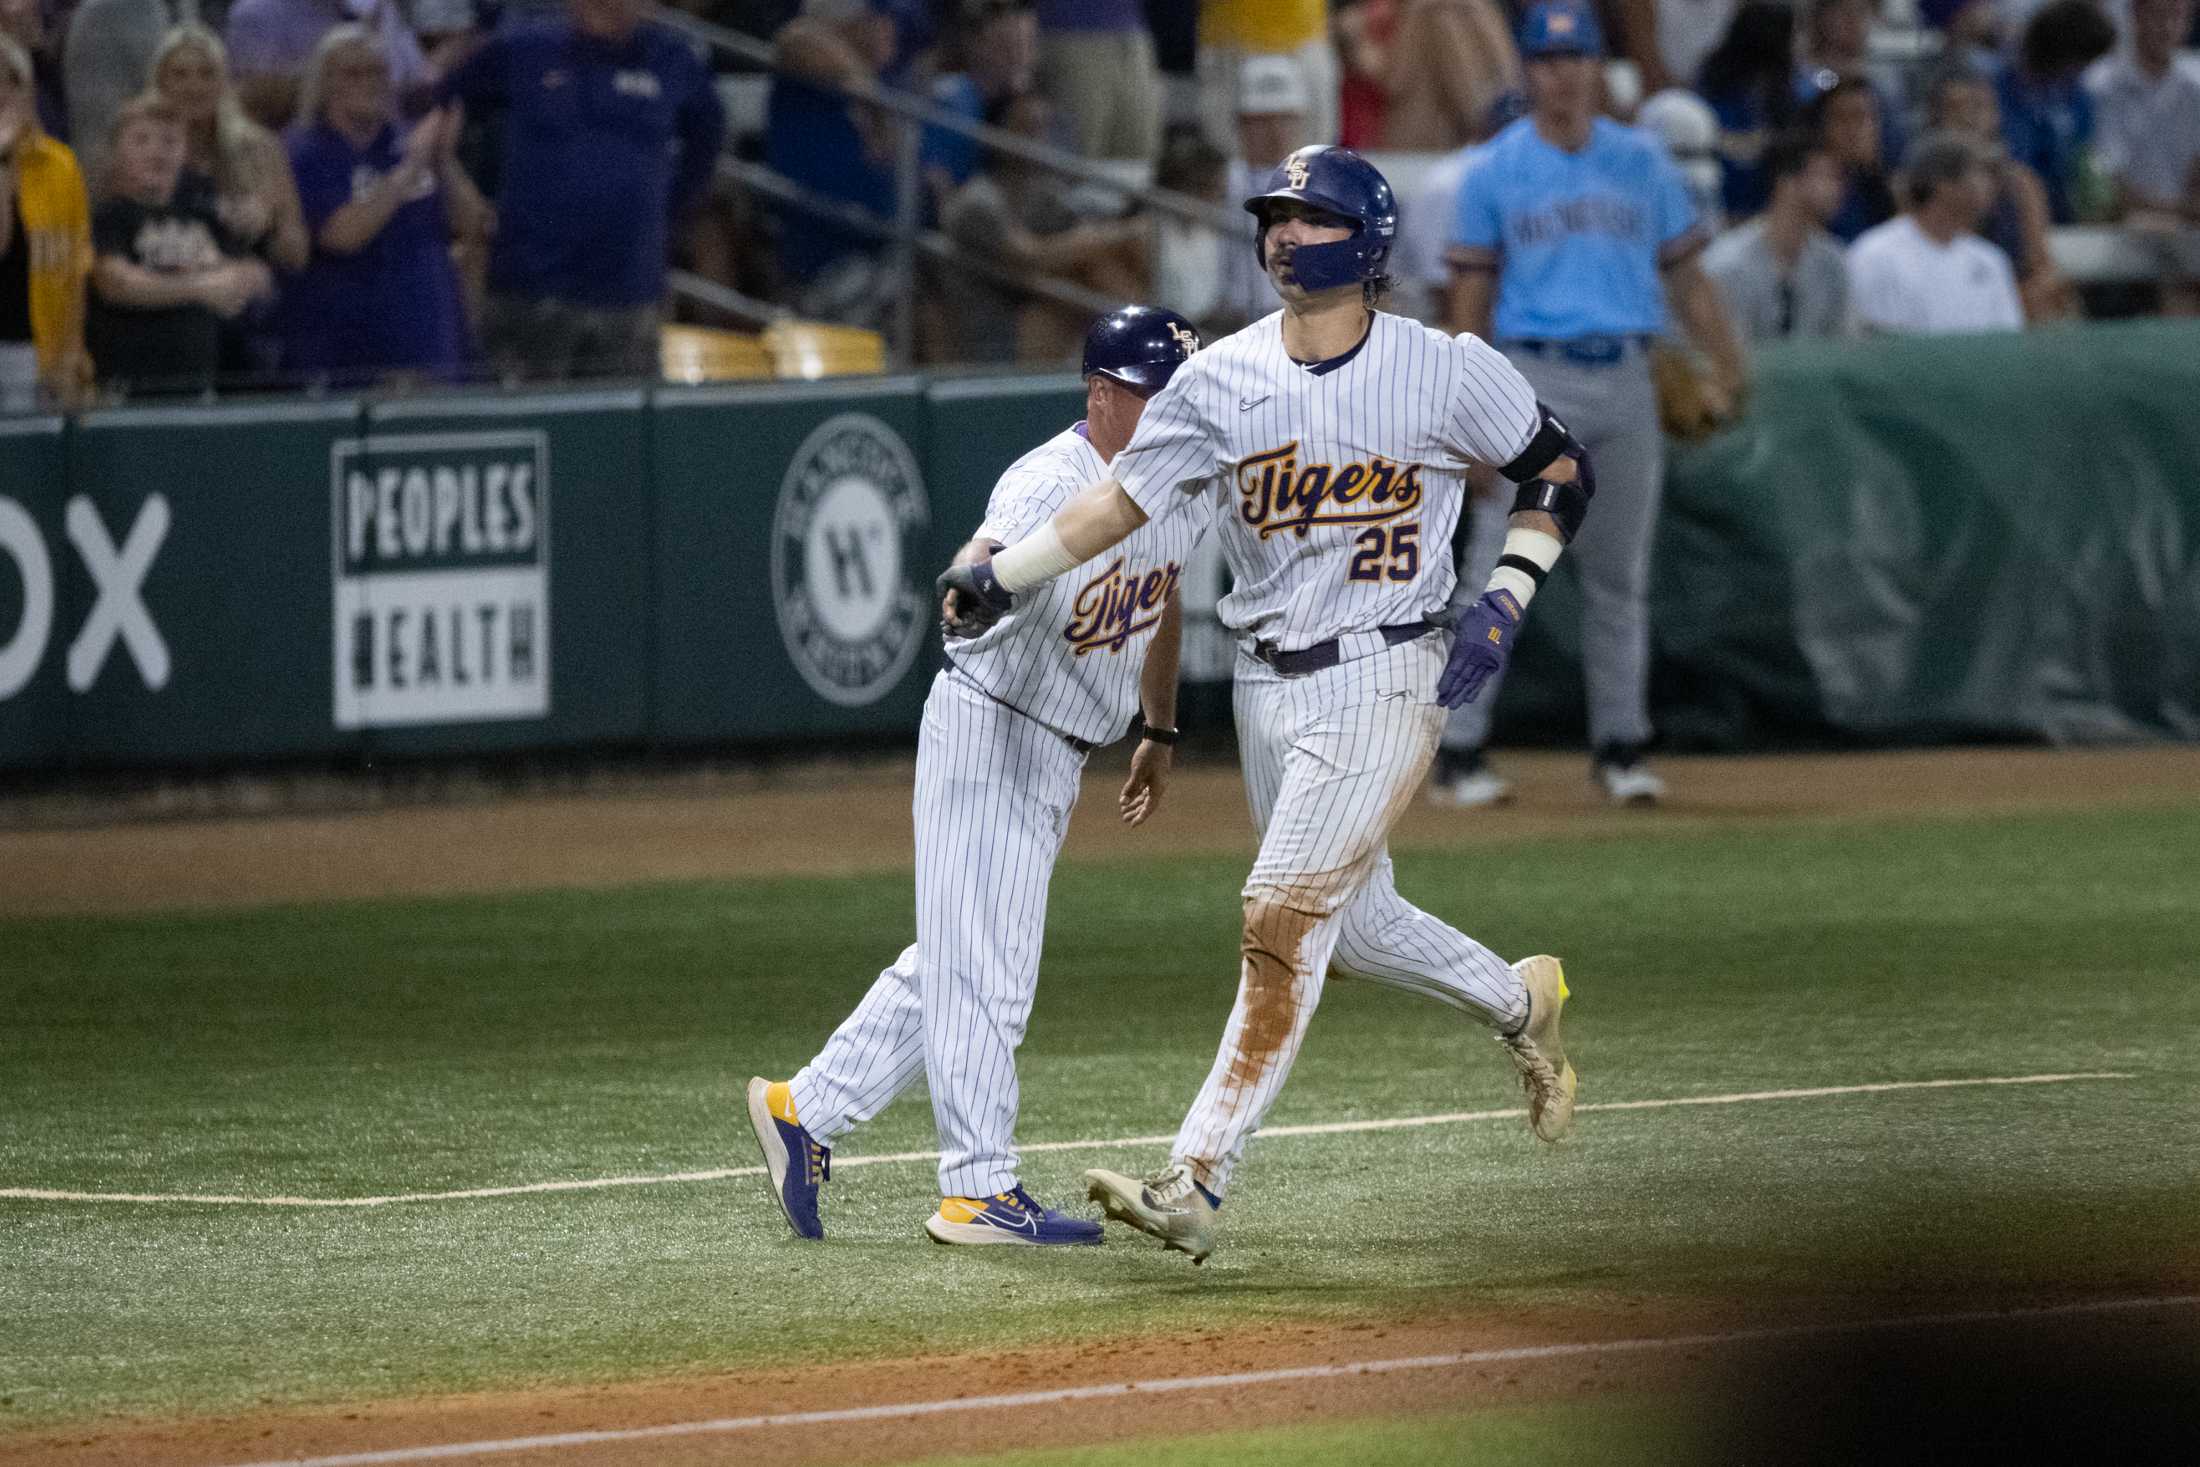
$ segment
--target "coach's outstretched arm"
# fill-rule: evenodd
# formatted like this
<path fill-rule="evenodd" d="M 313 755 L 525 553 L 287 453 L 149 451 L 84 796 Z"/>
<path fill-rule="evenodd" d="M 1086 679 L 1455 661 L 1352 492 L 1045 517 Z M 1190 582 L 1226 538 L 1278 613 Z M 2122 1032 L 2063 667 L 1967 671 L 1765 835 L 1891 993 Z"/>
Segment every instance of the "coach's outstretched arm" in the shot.
<path fill-rule="evenodd" d="M 1078 493 L 1033 533 L 994 556 L 951 567 L 937 579 L 937 588 L 952 609 L 966 599 L 997 613 L 1009 610 L 1016 594 L 1044 584 L 1121 542 L 1146 522 L 1148 516 L 1113 478 L 1094 483 Z"/>

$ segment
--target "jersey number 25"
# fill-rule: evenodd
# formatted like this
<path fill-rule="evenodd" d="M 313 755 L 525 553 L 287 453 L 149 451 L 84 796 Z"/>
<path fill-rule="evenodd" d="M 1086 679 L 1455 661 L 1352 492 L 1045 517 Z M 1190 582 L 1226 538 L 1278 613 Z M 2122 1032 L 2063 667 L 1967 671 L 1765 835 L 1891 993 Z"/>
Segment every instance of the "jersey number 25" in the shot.
<path fill-rule="evenodd" d="M 1418 522 L 1406 522 L 1395 525 L 1372 528 L 1356 536 L 1353 543 L 1358 547 L 1348 567 L 1348 579 L 1356 581 L 1379 581 L 1410 582 L 1417 576 L 1420 564 L 1419 527 Z"/>

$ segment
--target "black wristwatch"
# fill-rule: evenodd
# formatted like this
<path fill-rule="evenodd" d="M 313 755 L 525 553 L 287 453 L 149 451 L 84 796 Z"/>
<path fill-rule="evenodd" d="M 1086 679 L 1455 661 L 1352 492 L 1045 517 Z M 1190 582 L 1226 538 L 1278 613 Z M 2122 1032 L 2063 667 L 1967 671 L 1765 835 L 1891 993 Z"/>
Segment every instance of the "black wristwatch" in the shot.
<path fill-rule="evenodd" d="M 1180 742 L 1182 736 L 1180 729 L 1168 728 L 1158 728 L 1145 723 L 1141 718 L 1139 730 L 1140 741 L 1151 741 L 1168 746 L 1174 746 Z"/>

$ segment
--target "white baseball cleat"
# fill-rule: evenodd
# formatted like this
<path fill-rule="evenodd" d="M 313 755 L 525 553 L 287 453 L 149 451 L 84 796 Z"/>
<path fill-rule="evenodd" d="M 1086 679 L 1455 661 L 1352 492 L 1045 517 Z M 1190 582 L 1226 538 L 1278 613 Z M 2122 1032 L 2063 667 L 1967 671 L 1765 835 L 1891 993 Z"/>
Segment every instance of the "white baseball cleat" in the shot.
<path fill-rule="evenodd" d="M 1513 782 L 1485 766 L 1449 780 L 1432 783 L 1429 793 L 1431 800 L 1436 804 L 1458 808 L 1487 808 L 1510 803 L 1514 788 Z"/>
<path fill-rule="evenodd" d="M 1084 1171 L 1089 1198 L 1102 1204 L 1107 1216 L 1162 1240 L 1166 1248 L 1187 1253 L 1195 1264 L 1201 1263 L 1215 1248 L 1216 1213 L 1198 1187 L 1189 1167 L 1179 1161 L 1144 1182 L 1101 1168 Z"/>
<path fill-rule="evenodd" d="M 1638 750 L 1615 748 L 1600 752 L 1594 763 L 1592 777 L 1613 804 L 1637 807 L 1653 806 L 1663 800 L 1667 792 L 1665 782 L 1642 762 Z"/>
<path fill-rule="evenodd" d="M 1509 803 L 1514 790 L 1514 782 L 1491 769 L 1478 750 L 1450 762 L 1430 784 L 1428 794 L 1432 803 L 1458 808 L 1483 808 Z"/>
<path fill-rule="evenodd" d="M 1560 1034 L 1560 1017 L 1565 1001 L 1571 996 L 1558 958 L 1539 954 L 1522 959 L 1510 965 L 1521 976 L 1529 994 L 1529 1013 L 1520 1032 L 1496 1036 L 1520 1073 L 1528 1103 L 1529 1123 L 1535 1135 L 1545 1142 L 1558 1142 L 1570 1129 L 1577 1086 L 1577 1074 L 1566 1057 Z"/>

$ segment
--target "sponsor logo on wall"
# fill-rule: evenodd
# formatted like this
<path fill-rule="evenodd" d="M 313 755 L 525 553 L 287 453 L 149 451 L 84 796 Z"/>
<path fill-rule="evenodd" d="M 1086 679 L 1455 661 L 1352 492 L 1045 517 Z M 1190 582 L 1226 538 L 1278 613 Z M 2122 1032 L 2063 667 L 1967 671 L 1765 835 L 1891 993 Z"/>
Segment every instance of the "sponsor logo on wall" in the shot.
<path fill-rule="evenodd" d="M 334 610 L 334 723 L 340 729 L 411 726 L 545 717 L 550 711 L 549 457 L 545 436 L 537 430 L 377 436 L 337 441 L 331 457 Z"/>
<path fill-rule="evenodd" d="M 783 480 L 773 523 L 771 576 L 777 616 L 787 650 L 800 675 L 820 696 L 839 706 L 864 706 L 887 696 L 905 673 L 932 618 L 928 614 L 930 587 L 913 584 L 916 538 L 929 523 L 929 502 L 914 458 L 900 436 L 875 416 L 846 412 L 821 423 L 794 454 Z"/>
<path fill-rule="evenodd" d="M 144 688 L 155 693 L 167 688 L 172 670 L 171 653 L 145 598 L 145 581 L 172 525 L 172 511 L 167 497 L 155 491 L 141 499 L 119 540 L 89 496 L 74 495 L 65 503 L 65 533 L 96 593 L 91 609 L 68 642 L 65 656 L 66 683 L 71 692 L 86 693 L 94 686 L 117 646 L 124 648 Z M 50 546 L 30 512 L 16 499 L 0 495 L 0 702 L 13 697 L 27 687 L 44 663 L 58 631 L 55 621 L 58 547 Z"/>

